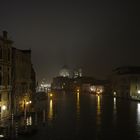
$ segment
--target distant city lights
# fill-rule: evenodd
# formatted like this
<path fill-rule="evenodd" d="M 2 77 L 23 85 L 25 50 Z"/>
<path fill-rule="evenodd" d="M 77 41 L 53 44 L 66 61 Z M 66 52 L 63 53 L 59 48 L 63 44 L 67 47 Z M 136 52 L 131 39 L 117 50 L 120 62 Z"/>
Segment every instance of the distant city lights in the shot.
<path fill-rule="evenodd" d="M 98 86 L 94 85 L 90 87 L 90 91 L 94 93 L 100 94 L 103 93 L 104 89 L 104 87 L 102 86 L 100 86 L 96 85 Z"/>

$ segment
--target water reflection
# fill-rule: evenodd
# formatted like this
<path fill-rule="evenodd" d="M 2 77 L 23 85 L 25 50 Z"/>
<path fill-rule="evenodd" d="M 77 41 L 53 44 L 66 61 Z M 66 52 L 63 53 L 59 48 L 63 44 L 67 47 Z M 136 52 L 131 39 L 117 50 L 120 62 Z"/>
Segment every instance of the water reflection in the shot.
<path fill-rule="evenodd" d="M 16 120 L 15 125 L 15 135 L 16 139 L 18 136 L 18 128 L 19 130 L 18 126 L 18 122 Z M 13 136 L 14 138 L 14 133 Z"/>
<path fill-rule="evenodd" d="M 116 97 L 114 97 L 113 102 L 113 106 L 114 114 L 116 114 Z"/>
<path fill-rule="evenodd" d="M 31 123 L 34 127 L 34 124 L 37 120 L 38 124 L 38 128 L 37 129 L 39 133 L 33 132 L 38 136 L 28 137 L 27 139 L 39 139 L 37 138 L 44 139 L 61 139 L 59 140 L 66 139 L 94 139 L 98 140 L 103 139 L 121 140 L 128 139 L 135 140 L 138 133 L 139 137 L 140 127 L 140 103 L 129 101 L 122 100 L 118 98 L 112 98 L 104 96 L 96 96 L 92 94 L 92 98 L 89 98 L 90 95 L 81 94 L 81 92 L 75 92 L 75 95 L 65 94 L 65 99 L 63 94 L 58 95 L 57 99 L 51 98 L 53 99 L 48 99 L 48 104 L 47 108 L 43 110 L 39 110 L 38 115 L 36 112 L 32 117 L 27 115 L 26 123 L 28 126 L 26 127 L 31 129 L 28 129 L 30 134 L 32 128 Z M 19 139 L 26 139 L 23 135 L 25 135 L 25 131 L 23 132 L 21 128 L 21 119 L 16 125 L 15 120 L 12 120 L 13 129 L 14 133 L 13 133 L 17 138 L 17 133 Z M 41 124 L 42 122 L 42 114 L 44 118 L 43 120 L 45 123 L 45 113 L 49 120 L 43 129 Z M 6 135 L 4 131 L 8 129 L 4 129 L 3 131 L 0 131 L 0 137 L 4 137 Z M 128 107 L 132 103 L 133 108 Z M 54 117 L 57 112 L 56 120 Z M 53 119 L 56 121 L 49 121 Z M 64 115 L 61 113 L 64 112 Z M 89 101 L 91 101 L 91 105 Z M 66 105 L 63 103 L 67 103 Z M 113 120 L 113 125 L 112 123 Z"/>
<path fill-rule="evenodd" d="M 47 122 L 46 121 L 46 112 L 47 111 L 43 110 L 43 123 Z"/>
<path fill-rule="evenodd" d="M 113 122 L 114 126 L 116 126 L 117 116 L 117 112 L 116 101 L 116 97 L 114 97 L 113 100 Z"/>
<path fill-rule="evenodd" d="M 50 99 L 49 104 L 49 110 L 48 117 L 51 121 L 53 118 L 53 103 L 52 99 Z"/>
<path fill-rule="evenodd" d="M 137 106 L 137 124 L 140 125 L 140 103 L 138 103 Z"/>
<path fill-rule="evenodd" d="M 100 98 L 99 94 L 98 96 L 97 94 L 97 115 L 100 115 L 101 111 Z"/>
<path fill-rule="evenodd" d="M 80 116 L 80 101 L 79 92 L 77 92 L 77 120 L 79 120 Z"/>
<path fill-rule="evenodd" d="M 27 117 L 26 121 L 26 125 L 29 126 L 33 125 L 32 124 L 32 117 L 30 116 L 28 117 Z"/>
<path fill-rule="evenodd" d="M 97 130 L 100 131 L 100 127 L 99 127 L 101 123 L 101 98 L 98 94 L 97 97 L 97 122 L 96 120 L 97 124 Z"/>

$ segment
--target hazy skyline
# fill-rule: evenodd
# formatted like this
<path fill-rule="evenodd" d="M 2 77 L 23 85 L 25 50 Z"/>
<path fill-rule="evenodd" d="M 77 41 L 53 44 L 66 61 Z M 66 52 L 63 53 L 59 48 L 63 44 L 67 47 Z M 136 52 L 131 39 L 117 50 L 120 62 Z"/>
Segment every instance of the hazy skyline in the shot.
<path fill-rule="evenodd" d="M 2 1 L 0 5 L 0 29 L 1 35 L 3 30 L 7 30 L 10 37 L 14 42 L 14 46 L 20 49 L 32 49 L 32 61 L 35 68 L 36 73 L 39 80 L 43 78 L 50 79 L 54 76 L 58 75 L 59 71 L 63 65 L 67 65 L 71 69 L 81 67 L 85 75 L 89 75 L 101 78 L 103 78 L 110 74 L 111 70 L 116 67 L 125 65 L 135 65 L 140 66 L 140 40 L 140 22 L 139 7 L 138 3 L 121 1 L 93 1 L 92 3 L 72 2 L 67 3 L 60 1 L 49 3 L 45 1 L 21 0 L 22 1 L 15 0 L 11 1 Z"/>

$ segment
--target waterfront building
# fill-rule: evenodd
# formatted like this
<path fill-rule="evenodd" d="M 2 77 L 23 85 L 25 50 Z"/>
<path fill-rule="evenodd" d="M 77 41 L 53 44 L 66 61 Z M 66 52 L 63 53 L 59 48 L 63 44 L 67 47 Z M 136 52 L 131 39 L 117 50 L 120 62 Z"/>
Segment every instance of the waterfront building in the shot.
<path fill-rule="evenodd" d="M 129 66 L 127 67 L 120 67 L 113 70 L 113 73 L 111 79 L 112 94 L 115 96 L 126 98 L 140 99 L 140 67 L 134 66 Z"/>
<path fill-rule="evenodd" d="M 35 77 L 35 72 L 32 65 L 31 58 L 31 50 L 22 50 L 14 48 L 12 48 L 12 85 L 13 89 L 12 91 L 12 95 L 13 105 L 12 103 L 13 112 L 14 114 L 19 115 L 24 112 L 24 110 L 28 111 L 31 109 L 31 105 L 33 98 L 33 94 L 35 94 L 35 84 L 36 86 Z"/>
<path fill-rule="evenodd" d="M 51 88 L 57 90 L 72 90 L 73 83 L 73 79 L 67 77 L 57 76 L 59 77 L 55 77 L 54 76 L 53 81 L 51 85 Z"/>
<path fill-rule="evenodd" d="M 6 31 L 3 31 L 3 36 L 0 36 L 0 118 L 1 120 L 6 118 L 9 117 L 11 108 L 11 50 L 13 42 L 13 41 L 8 38 L 7 33 Z"/>

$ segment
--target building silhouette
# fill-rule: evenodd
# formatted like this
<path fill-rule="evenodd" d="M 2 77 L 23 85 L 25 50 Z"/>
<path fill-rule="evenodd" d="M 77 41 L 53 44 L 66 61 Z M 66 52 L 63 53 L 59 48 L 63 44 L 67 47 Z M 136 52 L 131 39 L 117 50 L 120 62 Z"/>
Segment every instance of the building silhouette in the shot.
<path fill-rule="evenodd" d="M 124 67 L 120 67 L 113 70 L 113 73 L 111 79 L 112 94 L 115 96 L 126 98 L 133 99 L 140 99 L 140 67 L 136 66 L 128 66 Z"/>
<path fill-rule="evenodd" d="M 35 73 L 31 60 L 31 50 L 21 50 L 13 47 L 13 41 L 8 38 L 7 33 L 6 31 L 3 31 L 3 36 L 0 36 L 0 119 L 1 121 L 11 117 L 11 114 L 18 115 L 22 114 L 26 106 L 26 111 L 30 111 L 30 110 L 33 105 L 33 96 L 35 92 L 36 82 Z"/>
<path fill-rule="evenodd" d="M 11 70 L 12 58 L 11 60 L 12 47 L 13 41 L 8 38 L 7 33 L 6 31 L 3 31 L 3 36 L 0 36 L 0 117 L 1 119 L 5 119 L 11 112 Z"/>

